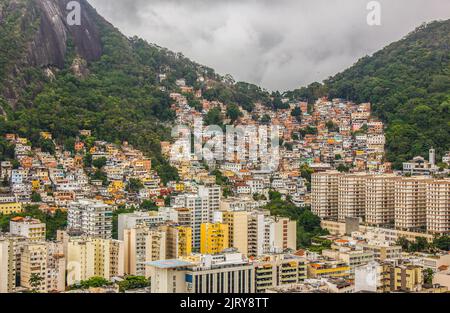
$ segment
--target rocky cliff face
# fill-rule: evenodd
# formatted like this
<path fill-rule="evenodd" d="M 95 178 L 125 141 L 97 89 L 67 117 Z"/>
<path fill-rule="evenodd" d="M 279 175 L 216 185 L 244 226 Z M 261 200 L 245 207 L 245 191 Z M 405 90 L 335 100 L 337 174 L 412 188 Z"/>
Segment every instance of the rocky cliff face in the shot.
<path fill-rule="evenodd" d="M 22 90 L 32 82 L 39 87 L 39 83 L 25 72 L 29 69 L 35 68 L 47 77 L 56 70 L 64 67 L 69 50 L 76 53 L 79 64 L 97 60 L 102 56 L 102 44 L 99 26 L 107 22 L 99 16 L 86 0 L 76 0 L 80 5 L 80 11 L 81 21 L 80 25 L 69 25 L 67 17 L 71 10 L 66 7 L 71 0 L 1 0 L 0 7 L 0 32 L 11 36 L 11 41 L 17 41 L 16 47 L 11 49 L 5 56 L 2 64 L 0 59 L 0 100 L 2 96 L 13 108 L 21 95 Z"/>
<path fill-rule="evenodd" d="M 66 8 L 69 0 L 34 0 L 36 3 L 36 10 L 40 19 L 39 28 L 29 46 L 28 56 L 29 64 L 37 66 L 47 66 L 52 65 L 60 68 L 63 67 L 67 50 L 68 40 L 72 42 L 78 55 L 85 60 L 90 61 L 99 59 L 102 53 L 102 47 L 98 27 L 95 22 L 94 17 L 95 11 L 86 1 L 80 0 L 81 10 L 81 25 L 74 25 L 72 26 L 67 23 L 67 16 L 69 12 Z"/>

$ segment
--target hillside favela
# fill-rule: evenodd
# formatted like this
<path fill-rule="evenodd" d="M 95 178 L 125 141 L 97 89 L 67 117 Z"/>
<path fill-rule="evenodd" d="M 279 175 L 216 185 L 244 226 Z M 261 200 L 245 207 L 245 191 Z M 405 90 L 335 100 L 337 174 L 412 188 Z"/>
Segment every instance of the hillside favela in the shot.
<path fill-rule="evenodd" d="M 333 77 L 288 91 L 274 91 L 235 79 L 136 36 L 128 37 L 103 18 L 89 1 L 47 0 L 0 0 L 0 293 L 179 293 L 196 294 L 355 293 L 450 293 L 450 20 L 429 21 L 400 36 L 397 41 L 364 58 Z M 79 25 L 66 17 L 73 8 L 81 10 Z"/>

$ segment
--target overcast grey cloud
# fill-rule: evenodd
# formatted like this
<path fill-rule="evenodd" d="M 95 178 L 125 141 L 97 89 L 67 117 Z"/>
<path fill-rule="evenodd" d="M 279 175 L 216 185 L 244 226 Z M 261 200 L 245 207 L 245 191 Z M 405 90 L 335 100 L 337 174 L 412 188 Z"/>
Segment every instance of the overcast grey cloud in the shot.
<path fill-rule="evenodd" d="M 321 81 L 355 63 L 359 58 L 371 54 L 392 42 L 398 40 L 424 22 L 450 18 L 450 0 L 379 0 L 381 7 L 381 26 L 369 26 L 366 21 L 368 0 L 88 0 L 92 5 L 106 18 L 128 36 L 137 35 L 149 41 L 183 54 L 200 63 L 211 67 L 221 74 L 231 74 L 238 80 L 251 82 L 272 90 L 286 90 L 309 84 L 314 81 Z"/>

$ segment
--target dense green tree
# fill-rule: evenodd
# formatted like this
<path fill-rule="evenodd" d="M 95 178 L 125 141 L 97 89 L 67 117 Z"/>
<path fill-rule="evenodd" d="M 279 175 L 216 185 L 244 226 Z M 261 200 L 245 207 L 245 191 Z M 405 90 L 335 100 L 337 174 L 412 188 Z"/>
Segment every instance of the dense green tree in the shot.
<path fill-rule="evenodd" d="M 41 283 L 44 279 L 44 278 L 40 276 L 40 275 L 36 273 L 32 273 L 30 276 L 29 281 L 29 283 L 35 293 L 37 289 L 38 289 L 41 284 Z"/>
<path fill-rule="evenodd" d="M 235 104 L 229 104 L 227 108 L 227 113 L 226 111 L 227 116 L 231 121 L 233 124 L 239 117 L 243 116 L 243 114 L 240 110 L 238 106 Z"/>
<path fill-rule="evenodd" d="M 448 235 L 444 235 L 442 236 L 436 237 L 433 242 L 433 245 L 437 248 L 441 250 L 448 251 L 450 251 L 450 236 Z"/>
<path fill-rule="evenodd" d="M 71 286 L 70 287 L 71 290 L 82 289 L 96 288 L 105 287 L 112 285 L 112 283 L 103 277 L 95 276 L 88 279 L 89 280 L 84 280 L 77 284 L 75 284 Z"/>
<path fill-rule="evenodd" d="M 221 112 L 219 108 L 215 107 L 215 108 L 210 109 L 206 115 L 205 119 L 204 121 L 206 125 L 216 125 L 220 126 L 223 125 L 223 117 Z"/>
<path fill-rule="evenodd" d="M 92 165 L 96 168 L 100 170 L 106 165 L 107 161 L 108 160 L 104 157 L 99 157 L 101 158 L 98 158 L 92 161 Z"/>
<path fill-rule="evenodd" d="M 49 139 L 41 139 L 38 144 L 38 145 L 44 153 L 45 152 L 52 154 L 52 155 L 55 154 L 55 145 L 53 141 Z"/>
<path fill-rule="evenodd" d="M 350 171 L 350 168 L 347 166 L 343 164 L 339 164 L 337 168 L 336 169 L 340 172 L 344 172 L 346 173 Z"/>
<path fill-rule="evenodd" d="M 433 283 L 434 271 L 430 268 L 423 270 L 423 275 L 424 279 L 423 279 L 425 284 L 431 284 Z"/>
<path fill-rule="evenodd" d="M 166 162 L 164 162 L 158 166 L 157 165 L 156 170 L 164 185 L 166 185 L 170 181 L 179 181 L 180 177 L 177 169 Z"/>
<path fill-rule="evenodd" d="M 301 122 L 302 116 L 303 114 L 300 108 L 301 107 L 295 107 L 291 112 L 291 116 L 295 117 L 297 120 L 297 121 Z"/>
<path fill-rule="evenodd" d="M 144 186 L 141 180 L 134 178 L 130 178 L 130 179 L 126 187 L 126 191 L 136 193 L 140 191 L 140 190 L 144 188 Z"/>
<path fill-rule="evenodd" d="M 322 229 L 320 225 L 320 218 L 312 213 L 310 209 L 306 207 L 301 208 L 297 207 L 289 201 L 285 201 L 281 200 L 281 197 L 276 196 L 264 207 L 271 212 L 271 215 L 278 216 L 288 217 L 293 220 L 297 221 L 297 244 L 298 248 L 309 248 L 312 243 L 312 238 L 328 234 L 326 230 Z"/>
<path fill-rule="evenodd" d="M 135 289 L 144 288 L 150 286 L 150 283 L 148 279 L 143 276 L 126 276 L 123 280 L 118 283 L 120 292 L 123 292 L 127 290 L 131 290 Z"/>
<path fill-rule="evenodd" d="M 260 123 L 266 125 L 270 124 L 271 120 L 270 116 L 266 114 L 265 114 L 261 117 L 260 122 Z"/>
<path fill-rule="evenodd" d="M 311 176 L 314 172 L 314 171 L 308 164 L 304 163 L 300 166 L 300 173 L 301 177 L 305 179 L 309 182 L 311 182 Z"/>
<path fill-rule="evenodd" d="M 92 159 L 92 154 L 88 153 L 86 153 L 86 154 L 83 158 L 83 163 L 85 167 L 92 167 L 93 160 Z"/>
<path fill-rule="evenodd" d="M 34 191 L 33 190 L 31 197 L 31 201 L 36 203 L 37 202 L 41 202 L 42 200 L 42 199 L 39 193 L 38 193 Z"/>
<path fill-rule="evenodd" d="M 150 211 L 158 211 L 158 207 L 155 203 L 154 201 L 150 200 L 145 200 L 140 204 L 140 208 L 141 210 Z"/>

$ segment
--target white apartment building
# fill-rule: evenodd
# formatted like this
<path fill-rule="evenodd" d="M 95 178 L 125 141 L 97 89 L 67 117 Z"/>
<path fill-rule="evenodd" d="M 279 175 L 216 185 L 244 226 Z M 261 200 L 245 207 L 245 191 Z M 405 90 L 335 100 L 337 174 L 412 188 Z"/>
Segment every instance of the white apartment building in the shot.
<path fill-rule="evenodd" d="M 222 196 L 221 187 L 217 185 L 215 185 L 206 186 L 200 185 L 198 191 L 199 196 L 203 198 L 205 197 L 208 199 L 209 221 L 210 223 L 212 220 L 212 213 L 220 208 L 221 194 Z"/>
<path fill-rule="evenodd" d="M 394 211 L 395 205 L 395 181 L 401 179 L 400 177 L 392 175 L 375 175 L 366 177 L 366 188 L 365 192 L 366 196 L 365 207 L 365 221 L 369 224 L 379 226 L 393 223 L 395 215 Z"/>
<path fill-rule="evenodd" d="M 15 235 L 22 236 L 33 242 L 45 241 L 46 235 L 46 224 L 41 222 L 40 220 L 35 219 L 28 217 L 25 218 L 21 217 L 17 217 L 10 220 L 10 234 Z"/>
<path fill-rule="evenodd" d="M 450 233 L 450 179 L 444 180 L 435 180 L 428 182 L 427 186 L 426 197 L 426 221 L 427 231 L 434 234 L 446 234 Z"/>
<path fill-rule="evenodd" d="M 124 273 L 130 275 L 145 276 L 145 261 L 151 261 L 162 260 L 166 259 L 166 232 L 157 230 L 150 230 L 144 223 L 133 228 L 124 230 L 124 254 L 125 258 L 124 267 L 125 265 Z"/>
<path fill-rule="evenodd" d="M 358 217 L 365 218 L 366 192 L 366 183 L 367 175 L 357 173 L 359 174 L 354 174 L 340 175 L 338 179 L 338 220 L 344 221 L 346 217 Z"/>
<path fill-rule="evenodd" d="M 336 220 L 338 217 L 338 179 L 341 174 L 336 171 L 331 171 L 327 172 L 321 172 L 312 174 L 311 197 L 311 206 L 312 212 L 318 216 L 323 219 L 329 219 Z"/>
<path fill-rule="evenodd" d="M 108 239 L 112 238 L 112 208 L 100 201 L 84 200 L 78 200 L 70 203 L 68 211 L 68 230 L 78 230 L 87 236 Z"/>
<path fill-rule="evenodd" d="M 404 178 L 395 182 L 395 228 L 403 230 L 425 230 L 426 224 L 426 200 L 427 184 L 430 180 L 430 179 L 415 177 L 413 178 Z"/>
<path fill-rule="evenodd" d="M 248 256 L 257 256 L 261 255 L 265 253 L 269 244 L 265 241 L 266 237 L 265 232 L 266 234 L 265 221 L 265 214 L 261 212 L 252 212 L 248 217 Z"/>
<path fill-rule="evenodd" d="M 184 194 L 172 198 L 171 202 L 173 206 L 178 207 L 188 208 L 190 211 L 192 216 L 191 220 L 192 236 L 192 247 L 193 251 L 200 251 L 200 234 L 201 224 L 210 222 L 213 218 L 213 213 L 209 211 L 209 200 L 207 196 L 201 196 L 194 194 Z"/>
<path fill-rule="evenodd" d="M 116 240 L 88 237 L 66 237 L 64 243 L 67 254 L 67 285 L 72 285 L 95 276 L 102 277 L 109 280 L 113 277 L 124 276 L 124 242 Z"/>
<path fill-rule="evenodd" d="M 374 292 L 374 293 L 378 291 L 382 288 L 383 284 L 382 280 L 383 278 L 382 268 L 378 262 L 374 261 L 356 268 L 355 273 L 355 292 Z"/>
<path fill-rule="evenodd" d="M 144 224 L 148 227 L 155 227 L 164 223 L 165 219 L 165 214 L 160 215 L 156 212 L 136 211 L 132 213 L 119 214 L 118 219 L 118 240 L 124 240 L 124 230 L 133 228 L 140 224 Z"/>
<path fill-rule="evenodd" d="M 254 267 L 244 255 L 239 253 L 227 253 L 218 255 L 204 255 L 200 256 L 195 260 L 165 260 L 161 261 L 147 262 L 148 275 L 151 280 L 151 293 L 255 293 L 255 284 Z"/>

